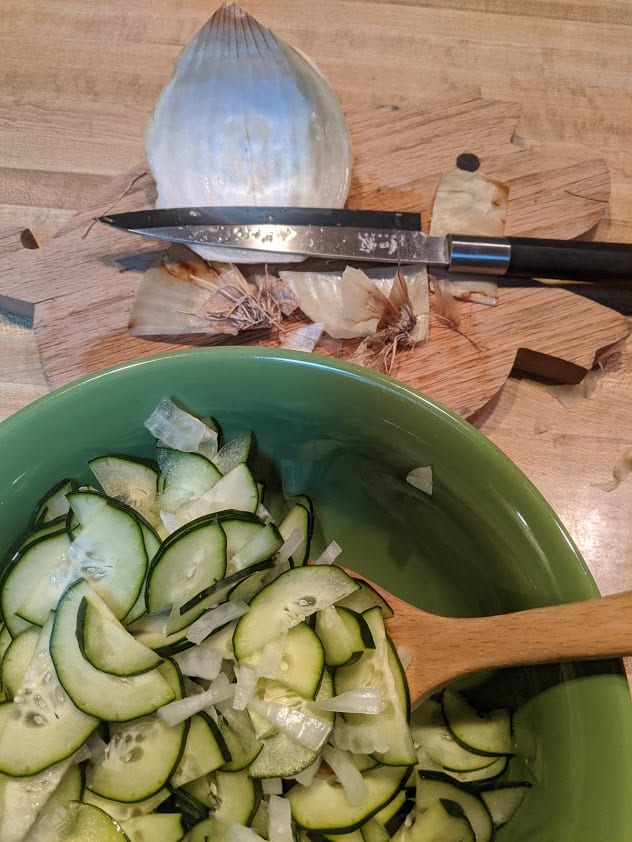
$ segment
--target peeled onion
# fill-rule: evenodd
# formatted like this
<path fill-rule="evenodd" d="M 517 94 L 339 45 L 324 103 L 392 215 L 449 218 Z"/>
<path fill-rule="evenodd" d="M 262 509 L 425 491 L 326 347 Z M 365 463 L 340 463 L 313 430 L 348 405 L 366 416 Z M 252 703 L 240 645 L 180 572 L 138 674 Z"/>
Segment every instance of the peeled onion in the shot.
<path fill-rule="evenodd" d="M 183 50 L 172 77 L 160 95 L 145 133 L 145 148 L 149 167 L 158 188 L 157 207 L 196 206 L 281 206 L 342 207 L 348 195 L 351 175 L 352 151 L 348 129 L 335 93 L 316 65 L 254 19 L 230 0 L 222 5 Z M 206 246 L 193 247 L 204 259 L 239 262 L 261 262 L 261 258 L 246 251 Z M 268 262 L 287 262 L 301 257 L 268 253 Z"/>

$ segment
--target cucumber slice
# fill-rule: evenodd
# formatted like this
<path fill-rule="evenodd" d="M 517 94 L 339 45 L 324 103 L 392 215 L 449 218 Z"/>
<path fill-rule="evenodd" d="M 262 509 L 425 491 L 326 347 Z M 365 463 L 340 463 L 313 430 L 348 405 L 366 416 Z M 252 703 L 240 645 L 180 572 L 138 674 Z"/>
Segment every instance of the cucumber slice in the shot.
<path fill-rule="evenodd" d="M 256 778 L 294 777 L 313 763 L 318 758 L 318 752 L 311 750 L 281 731 L 273 729 L 273 733 L 263 741 L 263 748 L 249 767 L 250 776 Z M 291 705 L 294 710 L 302 708 L 310 711 L 309 701 L 295 694 L 288 694 L 287 690 L 275 693 L 275 688 L 278 692 L 278 685 L 272 682 L 265 685 L 261 697 L 268 701 L 280 701 Z M 317 696 L 317 700 L 327 700 L 333 696 L 333 683 L 329 673 L 324 673 Z M 334 722 L 334 713 L 318 710 L 317 715 L 332 729 Z"/>
<path fill-rule="evenodd" d="M 367 582 L 359 578 L 353 578 L 358 586 L 357 590 L 339 602 L 340 605 L 355 611 L 361 614 L 373 607 L 380 607 L 384 620 L 393 616 L 393 610 L 386 600 Z"/>
<path fill-rule="evenodd" d="M 321 640 L 324 648 L 326 662 L 329 667 L 336 667 L 352 663 L 357 660 L 367 648 L 375 648 L 374 640 L 366 620 L 362 615 L 341 606 L 335 605 L 328 607 L 317 613 L 315 626 L 316 632 Z"/>
<path fill-rule="evenodd" d="M 30 834 L 35 834 L 37 829 L 36 822 L 41 811 L 54 799 L 58 810 L 63 801 L 56 799 L 57 793 L 63 800 L 64 790 L 74 799 L 80 798 L 81 789 L 81 776 L 78 766 L 74 765 L 71 756 L 34 775 L 20 778 L 0 775 L 0 838 L 5 842 L 21 842 Z M 79 786 L 62 786 L 66 776 L 72 785 L 78 780 Z M 72 769 L 74 774 L 68 774 Z"/>
<path fill-rule="evenodd" d="M 27 598 L 39 584 L 50 580 L 51 572 L 57 569 L 71 543 L 66 531 L 45 536 L 27 545 L 24 551 L 15 557 L 3 580 L 0 595 L 0 599 L 3 619 L 13 638 L 33 624 L 17 614 Z M 43 612 L 44 616 L 38 625 L 42 625 L 50 610 L 55 608 L 56 598 L 47 598 L 44 602 L 44 612 L 37 611 L 39 617 Z"/>
<path fill-rule="evenodd" d="M 442 710 L 446 724 L 454 738 L 463 746 L 471 751 L 487 755 L 512 755 L 512 728 L 510 711 L 503 709 L 499 709 L 483 714 L 474 709 L 460 692 L 447 687 L 441 694 Z"/>
<path fill-rule="evenodd" d="M 470 823 L 457 803 L 444 799 L 438 799 L 423 812 L 415 814 L 413 823 L 409 825 L 405 823 L 393 837 L 394 842 L 475 842 L 476 838 Z"/>
<path fill-rule="evenodd" d="M 35 651 L 21 684 L 13 700 L 0 706 L 0 772 L 17 777 L 30 776 L 50 767 L 70 756 L 82 745 L 98 724 L 96 719 L 77 709 L 58 680 L 49 653 L 52 622 L 51 617 L 42 628 Z"/>
<path fill-rule="evenodd" d="M 78 484 L 76 480 L 72 478 L 65 478 L 53 486 L 41 499 L 36 506 L 33 515 L 32 522 L 34 526 L 39 526 L 50 522 L 67 515 L 70 509 L 67 495 L 78 488 Z"/>
<path fill-rule="evenodd" d="M 411 731 L 414 740 L 422 752 L 445 769 L 455 772 L 471 772 L 487 768 L 494 762 L 495 758 L 472 751 L 464 747 L 456 741 L 445 723 L 441 702 L 435 698 L 429 698 L 415 712 L 411 726 Z"/>
<path fill-rule="evenodd" d="M 208 714 L 203 712 L 191 716 L 190 725 L 184 749 L 178 765 L 171 778 L 170 785 L 175 788 L 180 787 L 215 770 L 231 759 L 229 751 L 217 725 Z"/>
<path fill-rule="evenodd" d="M 79 578 L 87 579 L 119 618 L 125 616 L 134 604 L 142 586 L 147 568 L 147 556 L 140 525 L 129 509 L 104 496 L 94 492 L 75 492 L 69 495 L 70 502 L 81 523 L 81 528 L 76 537 L 42 579 L 32 579 L 29 589 L 25 589 L 19 609 L 20 616 L 40 626 L 50 611 L 55 609 L 62 594 L 68 586 Z"/>
<path fill-rule="evenodd" d="M 33 838 L 30 842 L 86 842 L 97 839 L 101 842 L 129 842 L 128 838 L 117 823 L 106 813 L 96 806 L 80 801 L 73 801 L 69 805 L 64 819 L 60 822 L 57 815 L 51 818 L 49 827 L 40 826 L 37 837 Z"/>
<path fill-rule="evenodd" d="M 229 510 L 234 510 L 255 514 L 259 503 L 259 490 L 253 475 L 245 464 L 240 463 L 227 473 L 207 492 L 191 503 L 180 508 L 177 513 L 177 518 L 181 524 L 214 513 Z"/>
<path fill-rule="evenodd" d="M 277 527 L 272 523 L 268 523 L 260 528 L 252 538 L 231 555 L 228 565 L 228 572 L 235 572 L 251 566 L 259 562 L 271 559 L 283 544 L 283 539 Z"/>
<path fill-rule="evenodd" d="M 119 676 L 137 675 L 155 668 L 162 663 L 162 658 L 153 651 L 135 639 L 100 599 L 98 605 L 89 597 L 84 597 L 80 604 L 77 619 L 77 637 L 82 654 L 91 665 L 100 671 Z"/>
<path fill-rule="evenodd" d="M 220 448 L 213 458 L 213 462 L 222 474 L 226 474 L 240 463 L 245 463 L 249 461 L 254 453 L 256 446 L 255 434 L 251 431 L 247 431 L 231 439 Z"/>
<path fill-rule="evenodd" d="M 332 777 L 315 777 L 309 787 L 295 785 L 285 794 L 290 802 L 294 820 L 303 828 L 328 833 L 350 833 L 358 828 L 386 805 L 404 785 L 411 767 L 397 766 L 379 766 L 362 774 L 367 790 L 367 795 L 359 805 L 350 805 L 340 784 Z"/>
<path fill-rule="evenodd" d="M 204 605 L 197 604 L 181 614 L 180 607 L 207 587 L 221 580 L 226 572 L 226 536 L 216 516 L 202 518 L 177 530 L 166 539 L 152 562 L 147 578 L 146 593 L 147 611 L 152 614 L 174 608 L 168 622 L 167 633 L 172 634 L 185 628 L 203 613 Z"/>
<path fill-rule="evenodd" d="M 27 629 L 14 638 L 8 647 L 2 660 L 1 674 L 3 690 L 11 697 L 15 696 L 19 689 L 36 649 L 41 631 L 40 627 L 32 627 Z"/>
<path fill-rule="evenodd" d="M 292 561 L 296 567 L 304 564 L 308 561 L 313 529 L 313 510 L 310 501 L 306 498 L 302 498 L 302 502 L 294 502 L 289 510 L 279 525 L 279 531 L 285 541 L 297 529 L 301 537 L 301 542 L 292 555 Z"/>
<path fill-rule="evenodd" d="M 86 774 L 86 785 L 91 791 L 104 798 L 125 802 L 135 802 L 147 799 L 158 792 L 167 784 L 178 764 L 183 750 L 189 727 L 188 721 L 169 727 L 155 714 L 131 721 L 110 726 L 110 740 L 102 755 L 88 763 Z"/>
<path fill-rule="evenodd" d="M 239 619 L 232 642 L 238 660 L 249 656 L 269 642 L 304 620 L 308 616 L 342 598 L 357 588 L 349 575 L 338 567 L 322 566 L 304 566 L 288 570 L 256 594 L 251 601 L 249 612 Z"/>
<path fill-rule="evenodd" d="M 474 834 L 475 842 L 490 842 L 493 835 L 493 823 L 490 813 L 480 796 L 472 791 L 461 787 L 441 773 L 419 772 L 416 790 L 416 814 L 422 813 L 429 809 L 439 800 L 456 803 L 469 822 Z"/>
<path fill-rule="evenodd" d="M 181 813 L 155 813 L 149 815 L 134 817 L 122 823 L 122 828 L 130 842 L 179 842 L 185 834 Z"/>
<path fill-rule="evenodd" d="M 263 745 L 261 741 L 257 739 L 251 720 L 246 711 L 240 711 L 225 707 L 218 711 L 218 725 L 222 737 L 230 755 L 230 759 L 222 765 L 221 771 L 228 772 L 239 772 L 246 769 L 250 766 L 262 749 Z"/>
<path fill-rule="evenodd" d="M 174 698 L 173 690 L 157 669 L 134 676 L 119 677 L 95 669 L 82 655 L 76 633 L 79 610 L 83 597 L 97 599 L 87 582 L 80 580 L 66 591 L 59 604 L 54 621 L 50 647 L 50 652 L 58 677 L 66 692 L 78 708 L 88 714 L 107 721 L 125 721 L 151 713 Z"/>
<path fill-rule="evenodd" d="M 529 782 L 520 782 L 494 786 L 480 791 L 480 796 L 491 815 L 494 826 L 498 827 L 507 823 L 514 815 L 522 803 L 531 786 Z"/>
<path fill-rule="evenodd" d="M 303 622 L 289 630 L 285 639 L 278 673 L 275 678 L 307 699 L 314 699 L 319 688 L 325 671 L 325 662 L 323 646 L 317 634 L 307 623 Z M 248 658 L 243 659 L 242 663 L 256 668 L 261 662 L 262 653 L 260 649 Z"/>
<path fill-rule="evenodd" d="M 121 825 L 126 821 L 136 816 L 147 815 L 156 810 L 170 797 L 171 793 L 169 789 L 165 788 L 149 798 L 141 801 L 127 803 L 103 798 L 85 788 L 83 795 L 83 802 L 98 807 L 105 812 Z"/>
<path fill-rule="evenodd" d="M 107 455 L 92 459 L 87 463 L 107 496 L 123 502 L 134 509 L 154 527 L 160 526 L 157 499 L 158 470 L 154 464 L 148 461 L 127 456 Z"/>
<path fill-rule="evenodd" d="M 168 512 L 176 512 L 181 508 L 195 502 L 215 485 L 222 475 L 215 465 L 203 455 L 193 452 L 183 452 L 168 448 L 158 447 L 157 452 L 157 458 L 160 469 L 158 484 L 160 491 L 158 501 L 160 508 Z"/>
<path fill-rule="evenodd" d="M 249 825 L 256 811 L 260 798 L 260 789 L 256 783 L 245 770 L 240 772 L 228 773 L 220 771 L 214 772 L 185 786 L 184 789 L 193 795 L 212 812 L 210 816 L 193 827 L 184 838 L 183 842 L 207 842 L 207 840 L 221 840 L 230 826 L 234 824 Z"/>
<path fill-rule="evenodd" d="M 366 650 L 357 662 L 337 668 L 334 673 L 334 682 L 336 694 L 363 687 L 374 687 L 380 690 L 384 704 L 383 710 L 377 715 L 359 714 L 346 714 L 344 719 L 352 725 L 368 725 L 379 730 L 389 747 L 385 752 L 374 753 L 374 757 L 381 763 L 395 766 L 415 764 L 417 757 L 408 724 L 410 705 L 405 675 L 395 649 L 384 629 L 384 621 L 379 607 L 374 607 L 363 614 L 375 643 L 375 648 Z"/>

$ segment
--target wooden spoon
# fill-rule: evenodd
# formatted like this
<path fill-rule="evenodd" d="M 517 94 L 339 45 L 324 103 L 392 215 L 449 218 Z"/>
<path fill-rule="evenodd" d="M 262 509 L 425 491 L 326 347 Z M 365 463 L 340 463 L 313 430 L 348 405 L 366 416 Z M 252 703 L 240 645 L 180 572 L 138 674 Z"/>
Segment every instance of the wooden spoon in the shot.
<path fill-rule="evenodd" d="M 501 615 L 469 618 L 449 618 L 429 613 L 410 604 L 369 580 L 365 579 L 391 606 L 395 614 L 386 620 L 387 631 L 395 643 L 406 648 L 412 655 L 411 663 L 406 668 L 412 708 L 416 706 L 434 692 L 461 676 L 488 669 L 576 660 L 622 657 L 632 654 L 632 591 L 572 603 L 529 609 Z M 358 578 L 358 574 L 348 569 L 349 574 Z"/>

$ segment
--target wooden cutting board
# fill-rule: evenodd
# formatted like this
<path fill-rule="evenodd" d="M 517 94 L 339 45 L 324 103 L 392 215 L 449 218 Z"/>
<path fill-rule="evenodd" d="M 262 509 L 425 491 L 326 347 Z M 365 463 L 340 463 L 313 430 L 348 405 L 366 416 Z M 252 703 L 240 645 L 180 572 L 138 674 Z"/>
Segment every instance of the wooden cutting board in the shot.
<path fill-rule="evenodd" d="M 609 174 L 603 160 L 561 158 L 512 142 L 520 108 L 515 104 L 482 99 L 477 92 L 467 90 L 416 104 L 344 104 L 354 145 L 355 161 L 349 207 L 421 211 L 427 224 L 439 177 L 465 152 L 480 159 L 480 172 L 507 184 L 510 189 L 506 232 L 512 235 L 570 238 L 583 235 L 599 222 L 609 201 Z M 152 206 L 155 194 L 152 180 L 143 164 L 113 180 L 40 249 L 20 224 L 0 232 L 0 305 L 31 314 L 42 365 L 52 388 L 108 365 L 206 341 L 198 338 L 175 343 L 133 338 L 127 330 L 129 311 L 142 273 L 163 249 L 157 244 L 91 222 L 97 214 Z M 624 318 L 618 313 L 559 287 L 503 287 L 497 307 L 460 302 L 460 333 L 432 317 L 428 343 L 398 356 L 391 374 L 468 418 L 495 396 L 514 367 L 562 382 L 577 382 L 594 363 L 596 354 L 629 333 Z M 279 345 L 279 336 L 274 332 L 249 338 L 249 344 Z M 344 348 L 340 356 L 349 357 L 353 349 Z"/>

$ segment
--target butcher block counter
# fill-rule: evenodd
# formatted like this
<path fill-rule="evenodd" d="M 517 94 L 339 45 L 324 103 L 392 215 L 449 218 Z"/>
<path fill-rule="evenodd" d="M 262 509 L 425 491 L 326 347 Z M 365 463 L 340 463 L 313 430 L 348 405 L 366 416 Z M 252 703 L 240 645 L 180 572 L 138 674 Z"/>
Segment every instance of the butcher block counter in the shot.
<path fill-rule="evenodd" d="M 420 211 L 426 216 L 437 177 L 462 151 L 476 155 L 485 173 L 510 184 L 508 227 L 516 233 L 632 242 L 632 8 L 628 0 L 426 0 L 246 0 L 245 9 L 318 63 L 340 98 L 351 128 L 357 166 L 351 198 L 356 206 Z M 108 363 L 161 350 L 161 344 L 129 344 L 125 316 L 138 276 L 117 274 L 118 309 L 102 305 L 104 243 L 116 247 L 115 232 L 95 233 L 89 222 L 99 210 L 144 206 L 136 182 L 146 180 L 142 130 L 180 50 L 219 5 L 208 0 L 110 0 L 101 4 L 75 0 L 0 0 L 0 304 L 0 418 L 5 418 L 61 383 Z M 471 322 L 480 332 L 478 358 L 467 338 L 436 326 L 422 355 L 392 372 L 466 416 L 523 470 L 553 506 L 577 543 L 603 594 L 632 588 L 632 398 L 632 341 L 626 341 L 632 289 L 567 289 L 538 285 L 530 289 L 501 289 L 496 308 L 468 304 Z M 580 388 L 568 386 L 591 372 Z M 495 361 L 488 366 L 481 346 Z"/>

